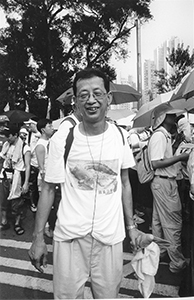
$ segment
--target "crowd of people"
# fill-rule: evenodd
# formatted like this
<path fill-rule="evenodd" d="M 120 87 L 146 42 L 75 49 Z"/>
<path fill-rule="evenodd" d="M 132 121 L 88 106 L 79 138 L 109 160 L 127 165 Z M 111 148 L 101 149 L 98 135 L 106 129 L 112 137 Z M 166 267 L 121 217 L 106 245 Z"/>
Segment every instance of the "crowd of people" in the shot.
<path fill-rule="evenodd" d="M 137 251 L 141 248 L 150 244 L 155 237 L 168 241 L 171 246 L 159 249 L 161 257 L 168 255 L 170 272 L 176 273 L 185 269 L 189 262 L 182 253 L 181 237 L 183 214 L 187 215 L 190 198 L 192 192 L 190 178 L 186 164 L 193 148 L 193 125 L 182 112 L 174 109 L 167 103 L 155 109 L 154 126 L 147 128 L 125 130 L 107 118 L 107 111 L 111 103 L 112 95 L 109 89 L 109 81 L 106 75 L 97 69 L 83 69 L 76 74 L 73 84 L 74 109 L 72 114 L 65 118 L 55 133 L 50 119 L 42 119 L 37 122 L 28 119 L 20 128 L 13 126 L 1 128 L 1 135 L 5 136 L 0 154 L 1 167 L 0 184 L 3 194 L 3 200 L 1 204 L 1 230 L 9 229 L 8 212 L 14 217 L 14 229 L 17 234 L 23 234 L 25 230 L 21 225 L 26 201 L 35 216 L 33 240 L 29 253 L 30 261 L 41 273 L 47 262 L 47 251 L 44 234 L 53 238 L 53 277 L 54 299 L 84 298 L 84 286 L 90 276 L 93 298 L 117 298 L 122 278 L 123 258 L 123 241 L 127 234 L 130 240 L 132 251 Z M 156 174 L 151 182 L 143 184 L 139 182 L 136 167 L 136 155 L 146 143 L 148 146 L 149 159 Z M 147 215 L 148 227 L 145 232 L 139 230 L 137 224 L 141 223 L 143 214 Z"/>

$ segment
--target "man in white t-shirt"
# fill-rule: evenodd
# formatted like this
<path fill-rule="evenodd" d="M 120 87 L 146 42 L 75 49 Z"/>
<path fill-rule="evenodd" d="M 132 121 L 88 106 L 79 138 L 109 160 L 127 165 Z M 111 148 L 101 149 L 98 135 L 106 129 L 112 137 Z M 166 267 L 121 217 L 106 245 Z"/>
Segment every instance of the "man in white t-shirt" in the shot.
<path fill-rule="evenodd" d="M 73 85 L 75 103 L 79 109 L 83 120 L 73 130 L 73 142 L 65 165 L 64 158 L 64 151 L 66 144 L 67 132 L 60 131 L 55 133 L 50 142 L 49 153 L 44 185 L 39 200 L 32 245 L 29 252 L 32 264 L 41 272 L 43 272 L 41 265 L 46 266 L 47 249 L 44 240 L 44 227 L 53 203 L 54 185 L 60 182 L 62 197 L 59 207 L 57 220 L 54 233 L 53 266 L 54 299 L 84 298 L 84 286 L 90 275 L 92 289 L 94 298 L 117 298 L 122 277 L 123 259 L 122 243 L 125 237 L 125 231 L 123 209 L 124 211 L 127 231 L 134 247 L 138 246 L 141 235 L 134 224 L 133 219 L 131 188 L 128 176 L 128 168 L 134 166 L 134 160 L 132 152 L 127 142 L 127 133 L 123 129 L 121 134 L 116 126 L 106 121 L 106 114 L 112 98 L 109 88 L 109 81 L 104 73 L 96 69 L 85 69 L 76 74 Z"/>
<path fill-rule="evenodd" d="M 156 108 L 154 113 L 155 117 L 153 129 L 156 130 L 149 140 L 148 151 L 153 168 L 155 171 L 155 176 L 151 183 L 151 187 L 153 195 L 153 207 L 152 228 L 152 232 L 154 236 L 166 239 L 171 242 L 171 246 L 167 248 L 167 250 L 170 260 L 169 268 L 171 272 L 176 273 L 182 271 L 186 266 L 186 261 L 182 253 L 181 246 L 182 213 L 181 209 L 181 205 L 176 178 L 178 169 L 176 163 L 182 161 L 187 161 L 190 154 L 184 153 L 173 156 L 172 146 L 171 131 L 172 127 L 174 126 L 177 115 L 175 114 L 183 112 L 180 110 L 174 109 L 170 104 L 164 104 L 157 108 Z M 164 255 L 166 249 L 161 249 L 161 255 Z"/>

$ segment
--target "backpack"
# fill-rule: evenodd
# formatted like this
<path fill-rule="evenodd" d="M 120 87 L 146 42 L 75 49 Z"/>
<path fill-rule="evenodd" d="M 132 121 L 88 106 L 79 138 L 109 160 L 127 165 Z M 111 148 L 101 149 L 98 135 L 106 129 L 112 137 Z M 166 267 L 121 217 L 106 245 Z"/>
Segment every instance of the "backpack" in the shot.
<path fill-rule="evenodd" d="M 159 131 L 164 132 L 161 130 L 155 130 L 150 137 L 146 146 L 145 144 L 142 148 L 137 154 L 135 158 L 136 160 L 136 165 L 138 178 L 141 184 L 146 183 L 147 183 L 153 180 L 155 173 L 155 172 L 149 159 L 148 152 L 148 147 L 151 136 L 156 132 Z"/>
<path fill-rule="evenodd" d="M 71 148 L 73 142 L 74 136 L 73 134 L 75 126 L 74 126 L 70 128 L 69 131 L 68 135 L 67 135 L 65 147 L 64 158 L 64 164 L 66 167 L 66 164 L 69 152 Z M 121 135 L 122 139 L 123 145 L 125 145 L 125 142 L 122 130 L 121 129 L 118 125 L 115 124 L 116 127 L 119 131 Z"/>

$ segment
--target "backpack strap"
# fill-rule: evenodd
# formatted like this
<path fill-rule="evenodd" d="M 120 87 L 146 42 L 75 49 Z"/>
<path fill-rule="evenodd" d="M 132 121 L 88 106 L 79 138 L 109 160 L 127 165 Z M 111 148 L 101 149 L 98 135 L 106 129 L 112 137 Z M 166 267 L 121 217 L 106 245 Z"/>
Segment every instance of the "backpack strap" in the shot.
<path fill-rule="evenodd" d="M 122 137 L 123 145 L 125 145 L 125 141 L 123 133 L 120 126 L 116 124 L 115 125 L 116 127 L 119 131 Z"/>
<path fill-rule="evenodd" d="M 68 121 L 74 126 L 76 125 L 76 121 L 70 116 L 68 116 L 63 120 L 62 121 L 60 124 L 60 126 L 63 122 Z"/>
<path fill-rule="evenodd" d="M 74 137 L 73 133 L 74 129 L 75 126 L 74 126 L 70 128 L 69 131 L 68 135 L 67 135 L 65 148 L 64 157 L 64 163 L 66 167 L 67 158 L 69 153 L 69 152 L 71 148 Z"/>

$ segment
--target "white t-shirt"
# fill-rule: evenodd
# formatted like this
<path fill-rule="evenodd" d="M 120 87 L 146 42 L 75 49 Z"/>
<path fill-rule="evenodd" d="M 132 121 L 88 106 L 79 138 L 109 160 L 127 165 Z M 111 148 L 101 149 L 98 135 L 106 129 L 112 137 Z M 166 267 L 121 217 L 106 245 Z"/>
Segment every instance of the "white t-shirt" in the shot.
<path fill-rule="evenodd" d="M 158 131 L 154 133 L 151 137 L 148 148 L 148 152 L 150 160 L 152 161 L 157 160 L 161 160 L 167 158 L 171 158 L 173 155 L 171 138 L 171 134 L 163 127 L 161 126 Z M 155 175 L 159 175 L 171 177 L 176 177 L 178 169 L 177 168 L 177 164 L 175 164 L 165 168 L 159 168 L 155 170 Z"/>
<path fill-rule="evenodd" d="M 60 131 L 51 138 L 48 161 L 45 178 L 47 182 L 61 183 L 61 189 L 62 197 L 58 212 L 58 217 L 55 228 L 54 239 L 58 241 L 68 240 L 84 236 L 91 233 L 94 238 L 108 245 L 116 244 L 124 239 L 125 235 L 123 212 L 121 197 L 121 189 L 122 191 L 120 171 L 134 165 L 134 160 L 132 152 L 127 141 L 127 132 L 122 130 L 125 137 L 125 146 L 123 143 L 121 134 L 115 125 L 108 123 L 108 128 L 105 133 L 95 136 L 86 136 L 79 132 L 79 126 L 74 127 L 74 137 L 65 168 L 64 161 L 64 148 L 66 140 L 65 135 L 62 140 Z M 99 183 L 96 185 L 97 177 Z"/>
<path fill-rule="evenodd" d="M 59 132 L 63 134 L 65 133 L 63 132 L 69 132 L 69 129 L 74 126 L 73 121 L 72 124 L 70 120 L 67 120 L 70 118 L 74 120 L 75 124 L 78 124 L 79 122 L 75 115 L 73 114 L 72 114 L 68 116 L 63 119 L 61 124 L 60 124 L 57 132 Z"/>
<path fill-rule="evenodd" d="M 34 133 L 33 131 L 31 137 L 30 141 L 31 157 L 31 162 L 30 164 L 35 167 L 38 168 L 38 164 L 35 152 L 35 148 L 38 141 L 41 135 L 40 132 Z"/>
<path fill-rule="evenodd" d="M 14 166 L 14 170 L 15 169 L 19 171 L 25 171 L 25 166 L 24 157 L 26 153 L 27 152 L 29 151 L 30 153 L 30 147 L 26 144 L 25 144 L 22 151 L 23 151 L 23 155 L 22 152 L 20 157 Z"/>

